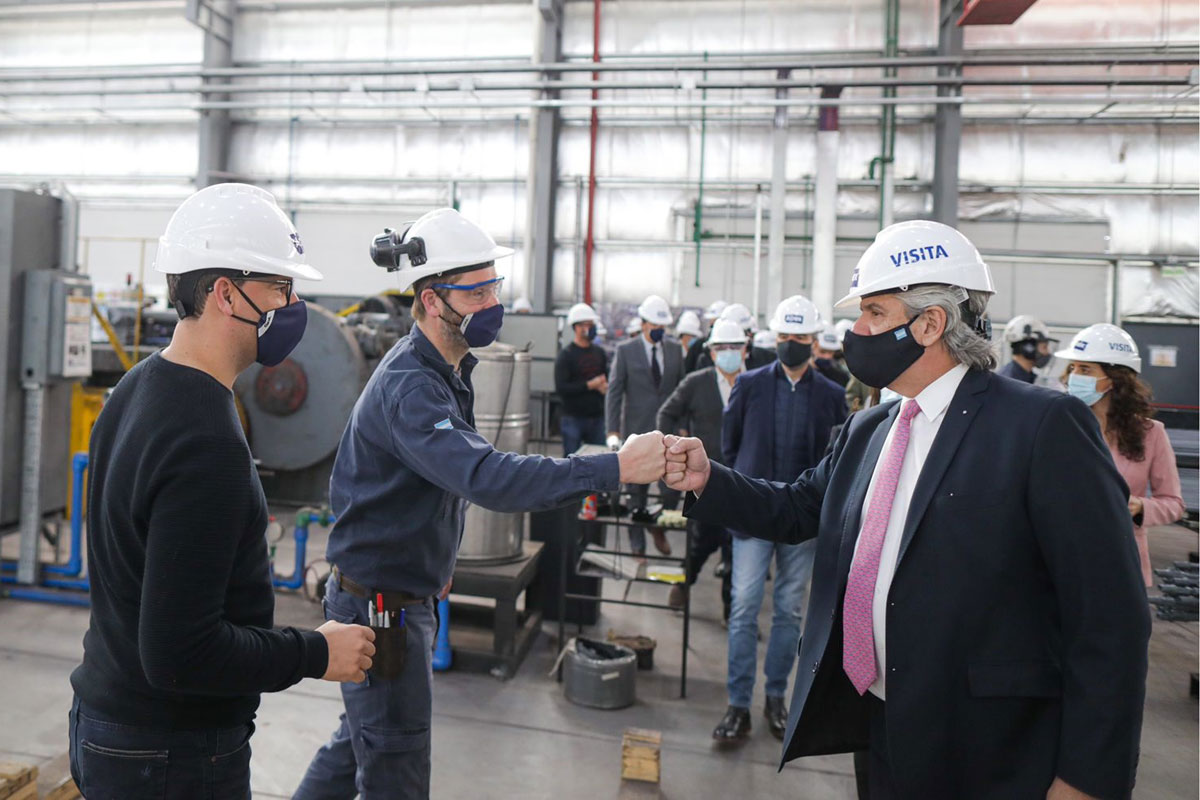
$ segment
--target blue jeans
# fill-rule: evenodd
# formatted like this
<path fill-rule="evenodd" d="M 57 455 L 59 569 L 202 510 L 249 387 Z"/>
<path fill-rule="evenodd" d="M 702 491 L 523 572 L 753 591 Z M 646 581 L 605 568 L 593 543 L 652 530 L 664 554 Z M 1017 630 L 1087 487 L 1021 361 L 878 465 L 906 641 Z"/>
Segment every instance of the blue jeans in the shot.
<path fill-rule="evenodd" d="M 371 800 L 429 798 L 431 761 L 432 651 L 437 631 L 432 598 L 423 603 L 405 606 L 407 632 L 405 665 L 398 679 L 382 680 L 369 673 L 365 682 L 340 684 L 345 710 L 329 742 L 317 752 L 293 798 L 299 800 L 348 800 L 358 794 Z M 341 590 L 332 579 L 327 586 L 324 617 L 346 623 L 367 624 L 367 601 Z"/>
<path fill-rule="evenodd" d="M 583 443 L 604 445 L 606 439 L 604 417 L 584 417 L 565 415 L 561 416 L 561 428 L 564 450 L 564 457 L 572 455 Z"/>
<path fill-rule="evenodd" d="M 730 705 L 749 708 L 753 694 L 757 656 L 757 620 L 763 598 L 766 578 L 772 557 L 777 561 L 774 579 L 773 616 L 764 666 L 765 690 L 768 697 L 785 697 L 792 668 L 797 658 L 801 632 L 803 595 L 811 577 L 816 540 L 797 545 L 785 545 L 752 538 L 733 537 L 732 600 L 729 628 L 727 685 Z"/>
<path fill-rule="evenodd" d="M 229 728 L 193 731 L 172 731 L 133 726 L 102 719 L 75 697 L 69 716 L 69 756 L 71 775 L 80 791 L 89 800 L 184 800 L 213 798 L 250 799 L 250 738 L 255 727 L 250 723 Z"/>

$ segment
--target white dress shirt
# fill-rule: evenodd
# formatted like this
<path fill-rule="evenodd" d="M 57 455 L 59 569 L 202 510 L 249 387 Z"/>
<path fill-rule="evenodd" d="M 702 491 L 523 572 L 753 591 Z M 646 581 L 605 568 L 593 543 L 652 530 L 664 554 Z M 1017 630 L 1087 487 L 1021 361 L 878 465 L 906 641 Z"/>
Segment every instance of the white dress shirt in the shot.
<path fill-rule="evenodd" d="M 925 461 L 945 416 L 946 410 L 968 369 L 965 365 L 957 365 L 928 386 L 915 398 L 921 410 L 910 422 L 910 436 L 899 475 L 882 548 L 872 607 L 872 619 L 877 678 L 868 690 L 881 700 L 885 700 L 886 670 L 886 623 L 889 591 L 896 569 L 905 525 L 912 496 Z M 896 429 L 894 422 L 888 433 L 874 469 L 862 509 L 862 519 L 865 524 L 869 506 L 878 480 L 881 467 L 891 446 Z M 860 522 L 859 538 L 855 547 L 856 556 L 862 530 Z M 909 398 L 901 398 L 901 405 Z"/>

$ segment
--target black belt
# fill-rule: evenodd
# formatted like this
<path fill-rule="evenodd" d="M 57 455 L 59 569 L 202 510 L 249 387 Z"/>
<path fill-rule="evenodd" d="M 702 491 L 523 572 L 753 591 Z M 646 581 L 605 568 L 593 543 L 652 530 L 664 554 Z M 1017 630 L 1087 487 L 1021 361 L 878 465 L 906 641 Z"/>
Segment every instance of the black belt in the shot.
<path fill-rule="evenodd" d="M 376 592 L 353 580 L 341 572 L 335 565 L 331 571 L 331 576 L 335 578 L 339 587 L 352 595 L 362 599 L 375 600 L 378 594 L 382 594 L 384 607 L 393 608 L 400 606 L 424 603 L 428 598 L 414 595 L 401 591 L 388 591 Z"/>

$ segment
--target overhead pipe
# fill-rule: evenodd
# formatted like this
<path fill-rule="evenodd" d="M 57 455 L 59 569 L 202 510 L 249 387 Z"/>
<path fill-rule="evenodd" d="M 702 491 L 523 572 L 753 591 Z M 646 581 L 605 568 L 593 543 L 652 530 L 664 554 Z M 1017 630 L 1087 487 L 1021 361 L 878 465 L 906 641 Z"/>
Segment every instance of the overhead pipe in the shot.
<path fill-rule="evenodd" d="M 839 134 L 838 123 L 838 111 L 836 107 L 825 107 L 820 110 L 816 148 L 816 168 L 813 216 L 814 222 L 811 290 L 811 298 L 825 320 L 831 320 L 834 300 L 835 259 L 834 254 L 836 239 L 838 182 L 837 178 Z M 822 89 L 822 97 L 837 98 L 841 91 L 841 86 L 830 86 Z"/>
<path fill-rule="evenodd" d="M 1183 48 L 1176 52 L 1120 54 L 1111 55 L 1065 54 L 1030 55 L 1016 54 L 980 54 L 814 59 L 684 59 L 668 62 L 649 60 L 601 63 L 594 57 L 591 63 L 552 62 L 540 63 L 525 61 L 496 64 L 469 62 L 446 64 L 425 61 L 418 63 L 299 65 L 254 67 L 238 66 L 217 68 L 134 66 L 87 68 L 0 68 L 0 82 L 141 80 L 195 78 L 305 77 L 553 73 L 731 71 L 805 71 L 824 70 L 937 68 L 1055 66 L 1120 66 L 1195 65 L 1194 50 Z"/>
<path fill-rule="evenodd" d="M 592 273 L 594 246 L 594 210 L 596 179 L 595 165 L 598 127 L 598 90 L 594 88 L 590 91 L 592 103 L 590 114 L 587 229 L 586 237 L 584 271 L 583 302 L 590 305 L 592 301 Z M 593 52 L 592 57 L 593 65 L 598 65 L 600 61 L 599 49 L 600 45 L 601 0 L 593 0 Z M 592 76 L 593 84 L 598 80 L 598 72 L 593 69 Z"/>

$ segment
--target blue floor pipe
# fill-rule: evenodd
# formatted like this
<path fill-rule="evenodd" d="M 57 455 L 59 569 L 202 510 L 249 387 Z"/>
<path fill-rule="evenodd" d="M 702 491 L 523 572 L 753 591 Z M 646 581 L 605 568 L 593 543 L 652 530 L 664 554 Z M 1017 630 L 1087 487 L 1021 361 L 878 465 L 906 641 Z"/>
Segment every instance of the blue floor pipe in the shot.
<path fill-rule="evenodd" d="M 450 614 L 449 598 L 438 601 L 438 613 L 439 625 L 432 662 L 432 668 L 436 671 L 444 671 L 450 669 L 452 658 L 449 636 Z"/>
<path fill-rule="evenodd" d="M 17 585 L 16 576 L 7 574 L 0 576 L 0 584 L 15 587 L 2 590 L 8 598 L 77 606 L 90 606 L 90 600 L 86 595 L 90 587 L 88 579 L 80 576 L 83 568 L 82 539 L 83 501 L 83 487 L 88 466 L 88 453 L 75 453 L 72 462 L 72 516 L 70 522 L 70 550 L 68 560 L 65 564 L 53 564 L 42 566 L 42 574 L 60 577 L 43 577 L 36 586 Z M 0 572 L 11 573 L 16 571 L 18 565 L 10 560 L 0 564 Z M 71 590 L 67 592 L 45 591 L 48 589 Z M 81 595 L 73 592 L 86 593 Z"/>
<path fill-rule="evenodd" d="M 310 508 L 302 508 L 297 513 L 293 537 L 295 544 L 295 556 L 293 573 L 290 577 L 274 575 L 273 580 L 274 587 L 295 590 L 303 586 L 306 566 L 306 547 L 309 523 L 314 522 L 326 526 L 333 524 L 336 520 L 335 515 L 328 509 L 315 510 Z"/>

